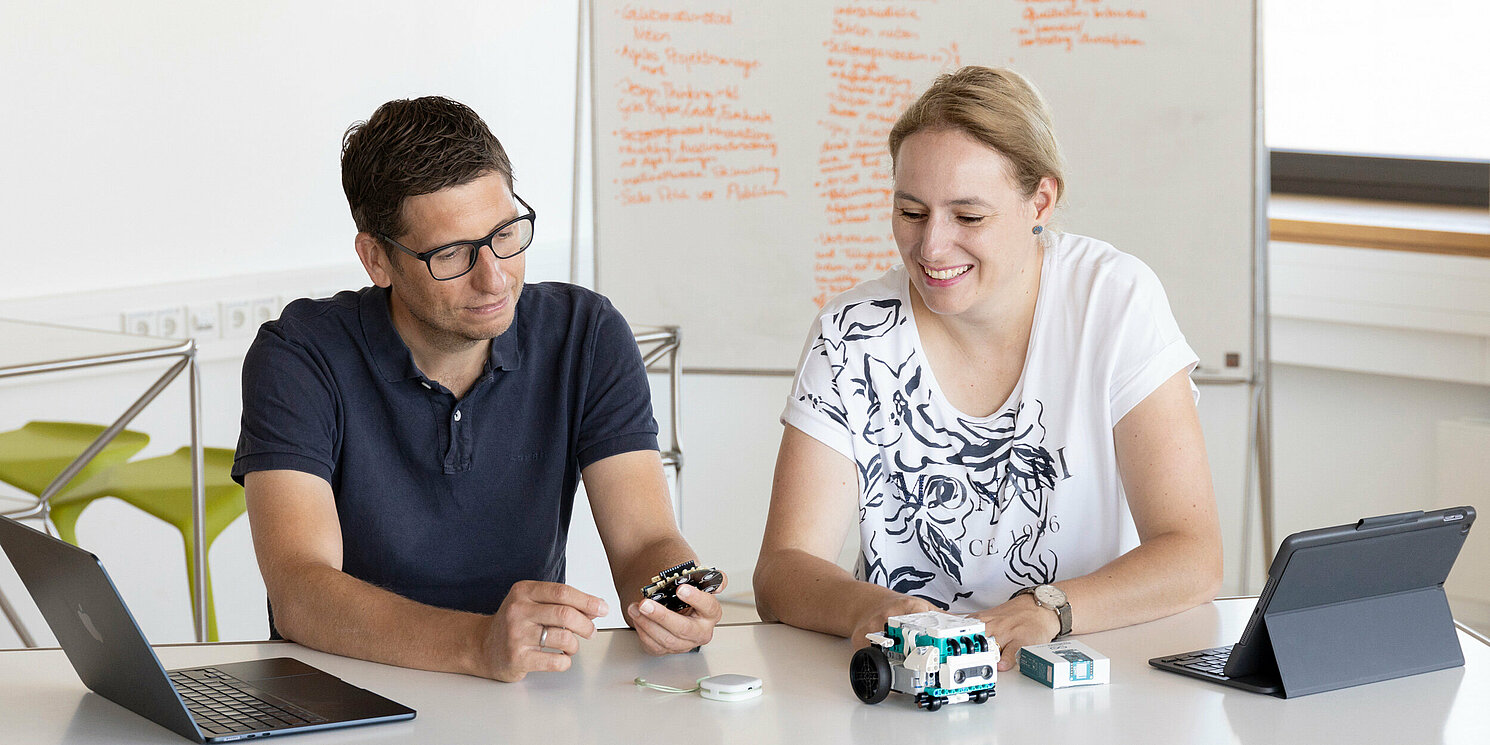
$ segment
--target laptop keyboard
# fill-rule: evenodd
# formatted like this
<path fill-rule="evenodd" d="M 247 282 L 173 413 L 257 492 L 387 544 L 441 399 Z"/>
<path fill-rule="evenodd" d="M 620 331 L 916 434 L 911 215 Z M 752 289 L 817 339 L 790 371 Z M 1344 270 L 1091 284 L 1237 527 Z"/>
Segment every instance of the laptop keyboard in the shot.
<path fill-rule="evenodd" d="M 212 668 L 172 671 L 168 675 L 199 727 L 214 735 L 221 735 L 269 729 L 281 729 L 324 722 L 326 719 L 280 699 L 270 702 L 253 694 L 250 686 L 241 680 Z"/>
<path fill-rule="evenodd" d="M 1180 667 L 1204 677 L 1209 677 L 1220 680 L 1228 679 L 1223 671 L 1232 651 L 1233 645 L 1224 646 L 1160 658 L 1156 662 L 1173 667 Z"/>

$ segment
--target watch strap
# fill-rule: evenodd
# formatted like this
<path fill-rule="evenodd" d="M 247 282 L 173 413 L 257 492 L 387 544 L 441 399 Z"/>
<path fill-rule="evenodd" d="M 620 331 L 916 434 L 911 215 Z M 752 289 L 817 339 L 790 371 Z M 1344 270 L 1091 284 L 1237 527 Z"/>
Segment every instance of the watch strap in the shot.
<path fill-rule="evenodd" d="M 1072 628 L 1071 607 L 1068 601 L 1054 609 L 1058 614 L 1060 626 L 1060 630 L 1055 638 L 1059 639 L 1070 634 Z"/>

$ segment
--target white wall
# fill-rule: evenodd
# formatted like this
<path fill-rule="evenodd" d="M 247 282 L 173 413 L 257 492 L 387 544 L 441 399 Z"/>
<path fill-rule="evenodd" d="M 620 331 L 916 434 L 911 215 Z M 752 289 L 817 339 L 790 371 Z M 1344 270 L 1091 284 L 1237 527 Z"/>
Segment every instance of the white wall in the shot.
<path fill-rule="evenodd" d="M 426 0 L 416 5 L 390 0 L 260 0 L 244 3 L 150 0 L 146 2 L 9 0 L 0 4 L 0 79 L 7 115 L 0 118 L 0 203 L 5 205 L 7 250 L 0 299 L 323 266 L 342 260 L 353 228 L 339 182 L 339 148 L 344 129 L 390 99 L 440 93 L 465 102 L 482 115 L 510 152 L 520 193 L 539 211 L 539 238 L 567 240 L 571 204 L 577 3 L 540 3 L 515 0 Z"/>

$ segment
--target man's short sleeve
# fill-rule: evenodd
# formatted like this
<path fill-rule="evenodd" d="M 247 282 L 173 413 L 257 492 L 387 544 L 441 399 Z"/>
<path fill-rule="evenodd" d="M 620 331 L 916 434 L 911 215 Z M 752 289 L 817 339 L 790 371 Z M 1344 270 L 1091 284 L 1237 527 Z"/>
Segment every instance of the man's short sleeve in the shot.
<path fill-rule="evenodd" d="M 641 450 L 658 450 L 658 426 L 653 415 L 650 386 L 635 338 L 625 320 L 608 300 L 603 300 L 594 322 L 582 408 L 577 452 L 581 469 L 612 455 Z"/>
<path fill-rule="evenodd" d="M 242 377 L 243 411 L 240 436 L 232 476 L 241 485 L 247 472 L 263 470 L 292 470 L 306 472 L 331 481 L 339 447 L 339 421 L 335 383 L 325 362 L 311 347 L 288 338 L 280 324 L 270 323 L 261 328 L 244 361 Z"/>
<path fill-rule="evenodd" d="M 843 341 L 831 341 L 825 336 L 822 317 L 818 316 L 809 332 L 805 347 L 786 406 L 781 416 L 781 423 L 794 427 L 853 461 L 852 433 L 845 404 L 838 388 L 837 372 L 843 369 Z"/>

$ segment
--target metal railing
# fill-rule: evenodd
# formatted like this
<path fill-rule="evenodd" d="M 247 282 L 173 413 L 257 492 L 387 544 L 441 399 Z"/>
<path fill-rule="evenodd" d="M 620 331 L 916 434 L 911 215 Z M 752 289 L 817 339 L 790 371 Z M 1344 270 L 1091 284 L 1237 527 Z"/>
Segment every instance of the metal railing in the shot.
<path fill-rule="evenodd" d="M 664 466 L 672 468 L 674 473 L 674 498 L 677 522 L 681 527 L 683 519 L 682 479 L 683 457 L 681 445 L 681 377 L 682 370 L 679 358 L 681 334 L 678 326 L 632 326 L 632 332 L 641 351 L 643 362 L 648 372 L 665 372 L 669 377 L 669 406 L 670 420 L 668 448 L 660 452 Z M 652 369 L 660 360 L 665 364 L 657 369 Z"/>

